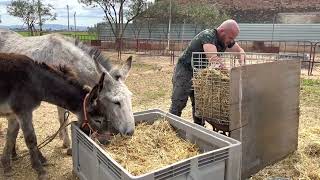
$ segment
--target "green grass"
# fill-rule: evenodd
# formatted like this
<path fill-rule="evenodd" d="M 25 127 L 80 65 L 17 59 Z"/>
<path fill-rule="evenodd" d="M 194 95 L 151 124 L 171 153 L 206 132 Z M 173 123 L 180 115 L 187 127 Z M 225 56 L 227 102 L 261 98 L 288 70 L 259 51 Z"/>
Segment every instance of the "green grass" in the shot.
<path fill-rule="evenodd" d="M 306 106 L 311 106 L 318 105 L 320 102 L 320 80 L 308 79 L 302 79 L 301 88 L 301 96 L 300 94 L 301 104 L 302 104 Z"/>
<path fill-rule="evenodd" d="M 23 36 L 27 36 L 25 37 L 30 36 L 30 33 L 26 31 L 21 31 L 23 32 L 18 31 L 20 32 L 16 32 Z"/>
<path fill-rule="evenodd" d="M 77 32 L 61 31 L 53 31 L 51 32 L 43 32 L 43 34 L 55 33 L 59 33 L 67 36 L 77 37 L 81 40 L 96 40 L 98 35 L 87 32 Z M 18 31 L 17 33 L 21 34 L 22 36 L 26 36 L 26 37 L 30 36 L 30 33 L 27 31 Z"/>
<path fill-rule="evenodd" d="M 319 122 L 320 116 L 319 114 L 320 110 L 319 106 L 320 102 L 320 79 L 311 79 L 301 78 L 300 105 L 299 130 L 298 145 L 298 149 L 283 160 L 265 168 L 253 176 L 250 180 L 264 180 L 269 178 L 278 177 L 284 177 L 289 178 L 293 180 L 298 180 L 302 179 L 307 180 L 320 180 L 320 155 L 313 156 L 311 152 L 320 153 L 320 149 L 318 144 L 320 144 L 320 126 Z"/>
<path fill-rule="evenodd" d="M 302 79 L 302 86 L 320 86 L 320 80 L 318 79 Z"/>

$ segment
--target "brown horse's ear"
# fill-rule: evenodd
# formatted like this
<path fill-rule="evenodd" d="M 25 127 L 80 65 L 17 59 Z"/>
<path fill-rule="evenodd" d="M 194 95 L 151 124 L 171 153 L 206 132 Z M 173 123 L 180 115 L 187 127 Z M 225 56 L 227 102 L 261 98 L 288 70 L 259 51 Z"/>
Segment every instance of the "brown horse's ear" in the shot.
<path fill-rule="evenodd" d="M 103 86 L 105 75 L 105 73 L 103 72 L 100 77 L 99 84 L 98 82 L 99 89 L 99 91 L 100 93 L 103 88 Z"/>
<path fill-rule="evenodd" d="M 96 101 L 98 98 L 100 93 L 103 88 L 104 79 L 105 75 L 105 73 L 102 73 L 99 80 L 98 84 L 97 84 L 92 88 L 88 97 L 88 101 L 87 99 L 88 104 L 88 108 L 90 111 L 90 107 L 92 109 L 97 104 Z"/>
<path fill-rule="evenodd" d="M 90 92 L 88 97 L 87 99 L 87 103 L 88 111 L 92 111 L 97 104 L 97 100 L 99 96 L 99 90 L 100 88 L 98 84 L 94 86 Z"/>

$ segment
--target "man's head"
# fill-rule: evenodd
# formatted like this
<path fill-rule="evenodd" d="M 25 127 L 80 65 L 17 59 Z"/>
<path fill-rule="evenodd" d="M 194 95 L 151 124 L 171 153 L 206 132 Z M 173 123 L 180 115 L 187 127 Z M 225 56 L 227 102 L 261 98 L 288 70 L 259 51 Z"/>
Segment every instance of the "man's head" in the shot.
<path fill-rule="evenodd" d="M 239 25 L 238 25 L 236 21 L 230 19 L 225 21 L 217 28 L 218 33 L 218 37 L 220 41 L 221 41 L 226 45 L 228 45 L 235 40 L 235 39 L 238 35 L 240 31 Z"/>

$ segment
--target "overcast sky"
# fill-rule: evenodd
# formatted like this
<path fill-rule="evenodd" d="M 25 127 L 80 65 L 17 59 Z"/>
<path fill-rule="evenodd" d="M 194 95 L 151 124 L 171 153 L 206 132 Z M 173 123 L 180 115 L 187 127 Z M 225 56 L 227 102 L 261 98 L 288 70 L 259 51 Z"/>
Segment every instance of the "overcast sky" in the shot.
<path fill-rule="evenodd" d="M 49 3 L 53 5 L 55 9 L 54 11 L 57 13 L 57 20 L 46 23 L 53 24 L 58 24 L 67 25 L 68 22 L 67 17 L 67 10 L 66 5 L 69 4 L 70 20 L 70 24 L 73 24 L 73 15 L 76 10 L 76 20 L 77 26 L 92 26 L 97 23 L 103 21 L 103 18 L 104 14 L 102 10 L 103 9 L 98 8 L 84 7 L 84 5 L 78 3 L 78 0 L 42 0 L 45 4 Z M 8 14 L 6 9 L 7 5 L 12 1 L 10 0 L 0 0 L 0 13 L 2 22 L 1 25 L 23 25 L 22 21 Z M 152 0 L 147 0 L 150 1 L 154 1 Z"/>

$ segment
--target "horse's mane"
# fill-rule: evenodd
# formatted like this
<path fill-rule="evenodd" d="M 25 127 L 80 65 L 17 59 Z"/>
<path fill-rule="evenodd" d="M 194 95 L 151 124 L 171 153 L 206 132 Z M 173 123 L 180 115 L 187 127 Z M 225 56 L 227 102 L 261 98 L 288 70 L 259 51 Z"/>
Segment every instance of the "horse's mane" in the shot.
<path fill-rule="evenodd" d="M 85 44 L 78 39 L 77 38 L 73 39 L 74 38 L 64 36 L 64 39 L 68 40 L 68 41 L 73 43 L 76 46 L 85 52 L 92 58 L 100 64 L 108 71 L 110 71 L 112 69 L 112 65 L 109 59 L 108 59 L 103 55 L 101 50 L 95 47 L 89 46 Z"/>
<path fill-rule="evenodd" d="M 51 73 L 56 75 L 65 80 L 70 84 L 77 86 L 79 88 L 83 88 L 86 86 L 80 82 L 78 77 L 76 73 L 69 67 L 65 65 L 60 65 L 62 64 L 55 66 L 57 65 L 49 65 L 43 62 L 40 62 L 34 61 L 36 65 L 42 69 L 43 69 Z"/>
<path fill-rule="evenodd" d="M 22 54 L 12 53 L 0 53 L 0 58 L 1 62 L 6 61 L 6 63 L 2 64 L 1 68 L 6 68 L 3 70 L 6 70 L 10 71 L 12 69 L 23 72 L 28 70 L 28 69 L 32 71 L 35 69 L 34 68 L 47 72 L 61 78 L 66 81 L 70 84 L 74 85 L 78 88 L 85 88 L 85 84 L 81 83 L 79 79 L 77 74 L 69 67 L 65 65 L 49 65 L 43 62 L 39 62 L 34 60 L 27 56 Z"/>

